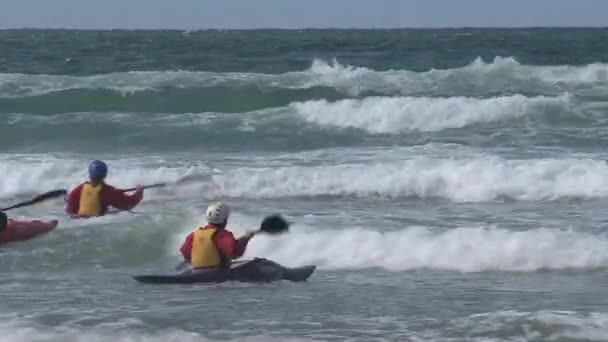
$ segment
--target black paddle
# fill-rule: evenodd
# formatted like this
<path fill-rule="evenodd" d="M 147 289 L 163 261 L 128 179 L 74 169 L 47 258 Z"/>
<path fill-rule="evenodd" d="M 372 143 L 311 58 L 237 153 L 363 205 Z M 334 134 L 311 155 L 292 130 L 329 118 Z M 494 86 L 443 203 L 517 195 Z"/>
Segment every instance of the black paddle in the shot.
<path fill-rule="evenodd" d="M 0 211 L 7 211 L 13 209 L 31 205 L 47 200 L 52 199 L 63 196 L 67 194 L 67 190 L 60 189 L 58 190 L 53 190 L 39 195 L 28 201 L 22 202 L 9 207 L 0 209 Z"/>
<path fill-rule="evenodd" d="M 170 184 L 168 183 L 157 183 L 155 184 L 154 184 L 142 186 L 143 189 L 155 188 L 164 187 Z M 130 188 L 121 190 L 123 192 L 129 192 L 134 191 L 138 188 L 132 187 L 134 188 Z"/>
<path fill-rule="evenodd" d="M 270 234 L 277 234 L 285 232 L 289 230 L 289 224 L 282 216 L 278 214 L 274 214 L 264 218 L 260 226 L 259 232 L 264 232 Z"/>
<path fill-rule="evenodd" d="M 6 228 L 8 223 L 8 219 L 7 215 L 3 212 L 0 212 L 0 231 L 2 231 Z"/>
<path fill-rule="evenodd" d="M 273 214 L 264 218 L 262 222 L 258 231 L 254 232 L 254 234 L 262 233 L 261 232 L 274 235 L 286 232 L 289 230 L 289 223 L 281 215 L 277 214 Z M 176 266 L 177 271 L 181 269 L 189 263 L 184 260 Z"/>
<path fill-rule="evenodd" d="M 66 195 L 68 191 L 64 189 L 57 189 L 39 195 L 28 201 L 22 202 L 9 207 L 4 208 L 0 209 L 0 212 L 18 208 L 35 204 L 51 199 L 57 198 Z M 174 182 L 166 183 L 159 183 L 148 185 L 143 186 L 144 189 L 162 187 L 174 184 L 179 184 L 191 180 L 195 180 L 195 178 L 191 176 L 189 178 L 188 176 Z M 135 191 L 137 189 L 135 188 L 124 189 L 123 192 Z M 0 217 L 0 230 L 2 230 L 2 217 Z"/>
<path fill-rule="evenodd" d="M 51 199 L 57 198 L 66 195 L 68 191 L 64 189 L 56 189 L 58 190 L 53 190 L 39 195 L 28 201 L 26 201 L 4 208 L 0 209 L 0 211 L 5 211 L 35 204 Z M 154 184 L 143 186 L 144 189 L 162 187 L 172 184 L 173 183 L 158 183 Z M 124 189 L 123 192 L 135 191 L 137 188 Z M 1 219 L 0 222 L 1 225 Z"/>
<path fill-rule="evenodd" d="M 196 176 L 188 176 L 181 178 L 174 182 L 168 182 L 158 183 L 142 186 L 143 189 L 156 188 L 164 187 L 166 186 L 183 184 L 183 183 L 195 181 L 199 180 L 200 179 Z M 138 188 L 135 187 L 131 188 L 121 190 L 124 192 L 129 192 L 134 191 Z"/>

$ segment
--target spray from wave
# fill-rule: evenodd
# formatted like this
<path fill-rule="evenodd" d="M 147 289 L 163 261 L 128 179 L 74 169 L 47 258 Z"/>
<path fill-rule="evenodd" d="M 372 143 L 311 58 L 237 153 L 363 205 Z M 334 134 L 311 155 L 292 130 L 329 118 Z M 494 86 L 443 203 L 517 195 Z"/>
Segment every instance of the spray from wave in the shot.
<path fill-rule="evenodd" d="M 231 130 L 239 133 L 260 132 L 268 134 L 282 127 L 290 131 L 314 128 L 301 125 L 302 120 L 313 125 L 316 131 L 327 128 L 355 128 L 370 134 L 399 134 L 417 131 L 426 132 L 434 132 L 483 124 L 505 122 L 522 118 L 539 121 L 543 124 L 551 123 L 563 118 L 567 121 L 578 118 L 592 120 L 592 117 L 585 117 L 583 111 L 568 93 L 557 97 L 528 97 L 521 95 L 495 97 L 484 99 L 465 97 L 436 98 L 432 97 L 370 97 L 363 99 L 349 99 L 332 102 L 325 100 L 317 100 L 292 103 L 284 107 L 234 114 L 217 113 L 213 112 L 174 114 L 168 113 L 109 112 L 105 113 L 93 112 L 60 114 L 51 116 L 16 113 L 7 115 L 6 130 L 25 129 L 34 125 L 41 129 L 48 126 L 61 127 L 68 124 L 88 129 L 92 126 L 104 126 L 104 137 L 107 131 L 115 130 L 119 131 L 134 127 L 152 129 L 151 134 L 158 134 L 159 130 L 172 131 L 176 129 L 187 130 L 196 127 L 207 130 L 211 134 L 216 130 Z"/>
<path fill-rule="evenodd" d="M 17 74 L 0 74 L 0 98 L 8 98 L 40 95 L 55 92 L 78 89 L 103 89 L 115 91 L 125 96 L 144 91 L 162 91 L 168 87 L 181 89 L 219 86 L 233 88 L 250 85 L 267 88 L 303 89 L 319 86 L 335 88 L 349 95 L 357 95 L 363 92 L 376 91 L 386 94 L 401 95 L 413 94 L 439 87 L 458 84 L 466 84 L 477 87 L 497 85 L 507 83 L 538 82 L 546 86 L 608 83 L 608 64 L 597 63 L 580 66 L 560 65 L 562 66 L 523 65 L 513 58 L 496 56 L 493 62 L 486 63 L 480 56 L 467 66 L 459 68 L 418 72 L 403 70 L 376 71 L 368 68 L 341 64 L 335 59 L 330 63 L 318 59 L 313 61 L 310 69 L 279 74 L 239 73 L 221 73 L 198 71 L 137 71 L 86 76 L 41 75 Z"/>
<path fill-rule="evenodd" d="M 299 165 L 289 166 L 299 155 L 274 161 L 274 167 L 268 167 L 270 160 L 257 167 L 232 166 L 220 171 L 203 162 L 139 158 L 115 159 L 107 160 L 112 169 L 109 180 L 118 187 L 131 187 L 138 183 L 147 184 L 190 179 L 185 190 L 208 198 L 227 197 L 246 198 L 272 198 L 313 196 L 347 196 L 393 198 L 437 198 L 460 202 L 480 202 L 508 199 L 526 201 L 553 200 L 571 197 L 599 197 L 608 196 L 608 175 L 604 162 L 587 159 L 549 159 L 507 160 L 493 156 L 470 154 L 459 159 L 448 158 L 438 155 L 433 157 L 399 156 L 389 155 L 389 160 L 378 161 L 382 156 L 368 156 L 360 160 L 352 160 L 347 164 L 341 161 L 336 165 L 307 165 L 304 161 Z M 14 195 L 40 193 L 41 189 L 70 188 L 86 178 L 87 160 L 42 156 L 25 159 L 10 155 L 1 159 L 0 170 L 4 176 L 0 182 L 0 197 L 7 198 Z"/>
<path fill-rule="evenodd" d="M 64 327 L 58 328 L 44 328 L 18 327 L 10 326 L 0 327 L 0 332 L 3 336 L 3 341 L 10 342 L 99 342 L 104 342 L 110 340 L 117 342 L 201 342 L 226 341 L 247 341 L 251 342 L 266 341 L 291 341 L 296 342 L 309 340 L 286 336 L 282 337 L 277 337 L 262 334 L 251 336 L 247 336 L 242 332 L 235 333 L 233 338 L 226 339 L 222 338 L 207 337 L 199 332 L 195 332 L 178 329 L 166 329 L 155 332 L 123 329 L 118 329 L 110 324 L 107 324 L 89 329 L 68 328 Z"/>
<path fill-rule="evenodd" d="M 0 330 L 6 342 L 99 342 L 111 339 L 117 342 L 178 342 L 245 341 L 249 342 L 266 341 L 332 341 L 338 338 L 360 341 L 373 339 L 379 336 L 397 339 L 410 339 L 418 341 L 459 341 L 463 340 L 479 342 L 491 341 L 504 342 L 518 340 L 535 340 L 604 341 L 608 328 L 606 313 L 599 312 L 551 311 L 552 310 L 528 311 L 507 310 L 476 314 L 440 321 L 430 319 L 416 324 L 408 324 L 399 317 L 388 316 L 360 318 L 352 315 L 336 315 L 330 320 L 340 322 L 345 329 L 337 329 L 331 324 L 326 326 L 316 320 L 310 323 L 316 328 L 314 332 L 297 338 L 289 331 L 279 334 L 275 331 L 278 322 L 262 320 L 242 320 L 228 331 L 224 331 L 221 338 L 206 336 L 202 333 L 175 328 L 161 329 L 150 331 L 145 324 L 136 319 L 124 319 L 114 323 L 100 324 L 91 328 L 77 327 L 43 327 L 24 320 L 1 324 Z M 351 329 L 357 329 L 357 337 L 353 338 Z M 268 334 L 263 332 L 269 328 Z M 301 324 L 309 323 L 297 321 Z"/>
<path fill-rule="evenodd" d="M 569 106 L 569 96 L 555 97 L 542 97 L 529 98 L 518 95 L 486 99 L 480 99 L 460 97 L 441 98 L 383 97 L 374 97 L 361 100 L 349 99 L 331 103 L 325 100 L 312 101 L 293 104 L 292 107 L 304 120 L 324 126 L 331 126 L 355 128 L 361 129 L 371 133 L 399 133 L 409 131 L 439 131 L 450 128 L 460 128 L 473 124 L 493 122 L 522 117 L 534 114 L 538 112 L 565 112 Z"/>
<path fill-rule="evenodd" d="M 260 168 L 241 168 L 212 177 L 213 183 L 205 184 L 205 192 L 209 194 L 253 198 L 273 198 L 295 196 L 349 196 L 399 198 L 441 198 L 459 202 L 478 202 L 507 199 L 520 200 L 554 200 L 566 197 L 599 197 L 608 195 L 608 175 L 605 163 L 591 160 L 528 160 L 512 161 L 494 157 L 454 159 L 432 159 L 420 157 L 402 161 L 328 166 Z"/>
<path fill-rule="evenodd" d="M 608 238 L 595 236 L 572 231 L 561 231 L 553 229 L 541 228 L 518 232 L 499 228 L 461 228 L 440 232 L 422 227 L 413 227 L 397 231 L 383 232 L 366 229 L 326 230 L 317 230 L 293 231 L 287 235 L 269 238 L 262 236 L 253 240 L 246 255 L 264 257 L 289 265 L 317 264 L 325 270 L 381 268 L 392 271 L 403 271 L 421 269 L 446 270 L 462 272 L 502 271 L 521 272 L 531 272 L 540 270 L 583 269 L 603 268 L 608 266 Z"/>
<path fill-rule="evenodd" d="M 0 198 L 9 198 L 16 195 L 33 194 L 38 194 L 52 189 L 63 188 L 69 189 L 88 179 L 87 168 L 89 160 L 65 157 L 55 157 L 44 155 L 0 155 L 0 172 L 3 176 L 0 182 Z M 161 158 L 136 158 L 111 158 L 106 160 L 110 167 L 108 182 L 118 187 L 132 187 L 138 184 L 152 184 L 160 182 L 172 182 L 196 175 L 203 177 L 214 173 L 213 169 L 200 162 L 195 165 L 188 162 L 182 163 L 173 160 L 165 161 Z"/>
<path fill-rule="evenodd" d="M 521 340 L 530 341 L 534 340 L 551 341 L 603 341 L 608 331 L 608 318 L 605 313 L 599 312 L 554 311 L 544 310 L 530 312 L 511 310 L 476 314 L 456 319 L 448 320 L 445 325 L 438 328 L 445 331 L 438 332 L 434 330 L 430 330 L 424 335 L 428 338 L 439 341 L 444 340 L 461 340 L 464 335 L 467 341 L 517 341 Z"/>

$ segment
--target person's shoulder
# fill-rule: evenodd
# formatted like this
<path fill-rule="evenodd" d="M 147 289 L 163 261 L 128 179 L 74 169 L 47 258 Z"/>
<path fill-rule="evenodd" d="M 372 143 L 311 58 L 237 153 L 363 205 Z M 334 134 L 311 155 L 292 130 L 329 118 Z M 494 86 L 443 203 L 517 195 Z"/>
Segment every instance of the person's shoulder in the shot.
<path fill-rule="evenodd" d="M 80 191 L 87 182 L 85 182 L 87 181 L 83 182 L 73 188 L 70 192 L 79 191 Z"/>
<path fill-rule="evenodd" d="M 104 188 L 108 188 L 115 189 L 115 187 L 105 182 L 101 182 L 101 183 Z"/>
<path fill-rule="evenodd" d="M 230 231 L 226 229 L 221 229 L 223 230 L 218 230 L 217 234 L 223 237 L 234 238 L 234 234 Z"/>
<path fill-rule="evenodd" d="M 111 185 L 104 182 L 103 184 L 102 182 L 102 189 L 105 191 L 115 192 L 118 191 L 117 188 Z"/>

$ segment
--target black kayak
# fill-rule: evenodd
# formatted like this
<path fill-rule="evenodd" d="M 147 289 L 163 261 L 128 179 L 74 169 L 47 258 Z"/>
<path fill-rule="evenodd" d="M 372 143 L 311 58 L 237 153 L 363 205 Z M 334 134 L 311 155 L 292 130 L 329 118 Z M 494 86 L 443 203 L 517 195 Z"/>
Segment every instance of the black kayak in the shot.
<path fill-rule="evenodd" d="M 275 262 L 266 259 L 256 258 L 252 260 L 235 262 L 230 269 L 212 269 L 190 270 L 180 273 L 172 275 L 138 275 L 132 277 L 137 281 L 142 283 L 159 284 L 181 284 L 204 283 L 219 283 L 229 281 L 254 282 L 268 282 L 284 280 L 295 282 L 306 281 L 312 274 L 315 270 L 316 266 L 310 265 L 292 268 L 285 267 Z"/>

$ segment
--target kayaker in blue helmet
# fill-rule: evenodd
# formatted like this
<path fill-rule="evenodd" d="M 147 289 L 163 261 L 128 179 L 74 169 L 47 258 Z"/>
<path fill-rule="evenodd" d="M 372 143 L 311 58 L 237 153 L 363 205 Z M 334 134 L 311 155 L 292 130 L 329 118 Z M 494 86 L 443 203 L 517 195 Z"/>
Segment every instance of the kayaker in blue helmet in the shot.
<path fill-rule="evenodd" d="M 85 218 L 105 215 L 109 207 L 111 206 L 120 210 L 130 210 L 139 204 L 143 198 L 143 187 L 138 184 L 137 189 L 133 195 L 127 195 L 124 190 L 118 189 L 105 183 L 105 179 L 108 173 L 108 167 L 103 161 L 95 160 L 90 163 L 88 168 L 89 180 L 79 185 L 68 194 L 67 201 L 66 212 L 71 216 L 77 218 Z"/>

